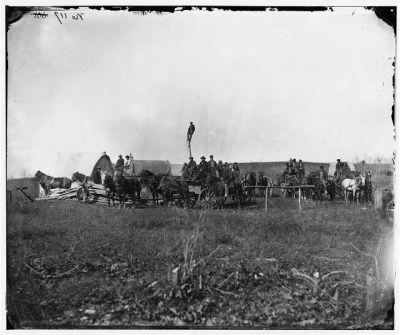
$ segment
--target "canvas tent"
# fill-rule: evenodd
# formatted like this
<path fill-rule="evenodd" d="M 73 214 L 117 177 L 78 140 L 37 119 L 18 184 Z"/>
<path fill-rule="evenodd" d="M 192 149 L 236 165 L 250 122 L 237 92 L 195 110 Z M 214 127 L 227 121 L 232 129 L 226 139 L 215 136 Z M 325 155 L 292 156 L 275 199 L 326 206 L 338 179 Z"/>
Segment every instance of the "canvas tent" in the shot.
<path fill-rule="evenodd" d="M 42 198 L 45 196 L 43 188 L 40 185 L 36 178 L 21 178 L 17 179 L 9 179 L 6 181 L 7 191 L 7 202 L 11 202 L 30 201 L 29 197 L 32 199 Z M 23 192 L 19 191 L 23 189 Z"/>
<path fill-rule="evenodd" d="M 90 177 L 93 181 L 94 180 L 97 178 L 95 176 L 97 168 L 99 168 L 103 171 L 105 171 L 110 175 L 112 176 L 114 171 L 114 168 L 109 156 L 108 155 L 104 153 L 97 161 L 94 166 L 91 173 Z"/>
<path fill-rule="evenodd" d="M 333 162 L 329 164 L 328 173 L 329 176 L 334 176 L 336 169 L 336 163 L 338 162 Z M 345 164 L 345 171 L 347 165 L 347 171 L 354 172 L 356 172 L 356 169 L 353 163 L 349 162 L 342 162 L 342 164 Z"/>

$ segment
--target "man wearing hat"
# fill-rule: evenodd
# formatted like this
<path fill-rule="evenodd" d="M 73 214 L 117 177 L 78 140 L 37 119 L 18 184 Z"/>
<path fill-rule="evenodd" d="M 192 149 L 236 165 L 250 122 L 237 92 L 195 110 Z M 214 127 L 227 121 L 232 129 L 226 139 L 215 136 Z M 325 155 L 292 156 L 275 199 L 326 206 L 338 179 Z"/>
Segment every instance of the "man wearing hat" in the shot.
<path fill-rule="evenodd" d="M 192 156 L 190 157 L 189 158 L 188 168 L 193 170 L 194 169 L 198 166 L 197 165 Z"/>
<path fill-rule="evenodd" d="M 122 170 L 124 166 L 124 160 L 122 156 L 122 155 L 117 156 L 119 157 L 119 158 L 116 163 L 115 166 L 115 170 Z"/>
<path fill-rule="evenodd" d="M 338 180 L 342 178 L 341 177 L 343 173 L 343 165 L 340 160 L 341 159 L 337 159 L 336 167 L 335 176 Z"/>
<path fill-rule="evenodd" d="M 301 180 L 305 175 L 305 171 L 304 164 L 302 160 L 303 159 L 299 159 L 298 165 L 297 167 L 298 171 L 298 175 Z"/>
<path fill-rule="evenodd" d="M 203 172 L 204 173 L 208 171 L 208 165 L 206 161 L 206 157 L 203 156 L 200 158 L 201 160 L 199 164 L 200 173 L 201 172 Z"/>
<path fill-rule="evenodd" d="M 232 169 L 232 176 L 234 180 L 236 183 L 240 182 L 240 169 L 237 162 L 234 162 Z"/>
<path fill-rule="evenodd" d="M 217 176 L 218 178 L 219 174 L 218 176 L 217 163 L 214 161 L 213 156 L 214 155 L 210 155 L 210 159 L 208 163 L 208 167 L 210 174 L 214 175 L 212 176 Z"/>
<path fill-rule="evenodd" d="M 217 166 L 218 176 L 221 177 L 222 175 L 222 173 L 224 165 L 222 161 L 220 160 L 219 159 Z"/>

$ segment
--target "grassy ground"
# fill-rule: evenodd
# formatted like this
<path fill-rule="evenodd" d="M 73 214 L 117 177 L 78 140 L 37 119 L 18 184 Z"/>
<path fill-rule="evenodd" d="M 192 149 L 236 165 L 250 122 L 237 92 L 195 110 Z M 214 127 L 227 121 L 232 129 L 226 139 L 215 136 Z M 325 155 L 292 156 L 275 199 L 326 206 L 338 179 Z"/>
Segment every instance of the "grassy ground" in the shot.
<path fill-rule="evenodd" d="M 392 226 L 370 207 L 326 203 L 304 202 L 302 213 L 298 212 L 296 200 L 271 198 L 269 215 L 263 214 L 263 202 L 257 203 L 240 211 L 230 209 L 205 211 L 174 208 L 155 208 L 127 210 L 64 201 L 41 201 L 10 206 L 7 215 L 7 308 L 18 321 L 19 327 L 78 327 L 107 326 L 148 327 L 152 326 L 305 328 L 370 328 L 383 321 L 391 303 L 390 271 L 380 265 L 389 259 L 381 249 L 392 237 Z M 313 276 L 317 271 L 321 276 L 331 273 L 329 277 L 319 282 Z M 376 255 L 379 265 L 377 272 L 374 258 L 362 253 Z M 389 322 L 379 327 L 391 328 L 393 324 Z"/>

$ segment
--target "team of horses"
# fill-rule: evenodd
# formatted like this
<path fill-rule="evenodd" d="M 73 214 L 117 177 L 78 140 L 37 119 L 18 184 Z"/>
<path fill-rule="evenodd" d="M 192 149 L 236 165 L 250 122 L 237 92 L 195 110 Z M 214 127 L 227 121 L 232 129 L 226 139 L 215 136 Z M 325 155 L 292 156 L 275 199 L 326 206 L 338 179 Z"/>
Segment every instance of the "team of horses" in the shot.
<path fill-rule="evenodd" d="M 314 187 L 302 189 L 301 196 L 305 199 L 322 200 L 326 199 L 335 200 L 337 195 L 342 195 L 346 203 L 351 200 L 358 203 L 363 199 L 369 203 L 372 199 L 372 185 L 370 172 L 365 176 L 359 175 L 344 179 L 339 182 L 332 177 L 328 179 L 325 183 L 320 180 L 319 171 L 311 172 L 300 180 L 283 179 L 280 177 L 276 183 L 262 172 L 246 172 L 240 181 L 232 177 L 228 184 L 228 194 L 226 188 L 226 184 L 219 178 L 209 173 L 196 176 L 194 180 L 188 180 L 185 176 L 177 177 L 157 175 L 147 170 L 143 171 L 139 176 L 125 176 L 122 171 L 116 170 L 112 175 L 102 172 L 101 181 L 106 193 L 108 206 L 115 205 L 115 200 L 118 200 L 120 207 L 125 207 L 128 199 L 134 203 L 141 200 L 141 191 L 145 187 L 150 191 L 154 204 L 158 204 L 160 199 L 165 203 L 171 203 L 178 199 L 186 207 L 192 207 L 196 200 L 195 195 L 189 191 L 189 186 L 194 184 L 202 186 L 199 198 L 205 202 L 212 197 L 215 207 L 223 208 L 228 196 L 237 202 L 238 209 L 244 200 L 252 201 L 257 193 L 264 196 L 268 186 L 271 196 L 274 186 L 282 186 L 281 193 L 283 197 L 290 195 L 297 196 L 298 188 L 288 189 L 283 187 L 289 185 L 297 186 L 310 185 Z M 64 177 L 56 177 L 49 176 L 38 170 L 35 176 L 47 195 L 54 188 L 70 188 L 74 182 L 81 186 L 77 194 L 77 199 L 87 201 L 89 197 L 90 177 L 78 172 L 74 172 L 71 179 Z"/>

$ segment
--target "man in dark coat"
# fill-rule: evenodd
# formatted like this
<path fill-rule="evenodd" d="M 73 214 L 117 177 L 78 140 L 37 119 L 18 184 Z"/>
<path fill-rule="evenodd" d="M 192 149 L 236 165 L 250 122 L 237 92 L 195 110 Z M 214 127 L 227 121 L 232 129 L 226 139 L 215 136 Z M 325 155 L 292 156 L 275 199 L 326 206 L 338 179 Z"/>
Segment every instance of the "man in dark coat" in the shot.
<path fill-rule="evenodd" d="M 240 182 L 240 169 L 237 162 L 236 161 L 233 165 L 232 170 L 232 175 L 233 179 L 236 183 L 239 182 Z"/>
<path fill-rule="evenodd" d="M 231 181 L 232 176 L 232 172 L 227 162 L 225 162 L 224 166 L 223 164 L 222 176 L 221 176 L 224 183 L 225 189 L 225 198 L 229 197 L 228 196 L 229 190 L 229 184 Z"/>
<path fill-rule="evenodd" d="M 304 164 L 301 159 L 300 159 L 298 163 L 297 169 L 298 171 L 298 175 L 301 180 L 305 175 L 305 171 Z"/>
<path fill-rule="evenodd" d="M 115 170 L 122 170 L 124 166 L 124 160 L 122 156 L 123 155 L 119 155 L 119 159 L 117 161 L 115 165 Z"/>
<path fill-rule="evenodd" d="M 188 162 L 187 167 L 188 173 L 186 175 L 191 179 L 193 178 L 197 168 L 197 165 L 192 156 L 190 156 L 189 159 L 189 164 Z"/>
<path fill-rule="evenodd" d="M 189 129 L 188 127 L 187 134 L 187 140 L 190 144 L 194 131 L 195 133 L 195 127 L 193 123 L 194 122 L 190 122 Z"/>
<path fill-rule="evenodd" d="M 100 167 L 97 167 L 97 168 L 93 177 L 93 180 L 95 184 L 100 184 L 102 183 L 101 176 L 101 172 L 102 172 Z"/>
<path fill-rule="evenodd" d="M 214 155 L 210 155 L 210 159 L 208 163 L 208 170 L 213 176 L 217 176 L 217 177 L 219 176 L 217 168 L 217 163 L 214 161 L 213 156 Z"/>

